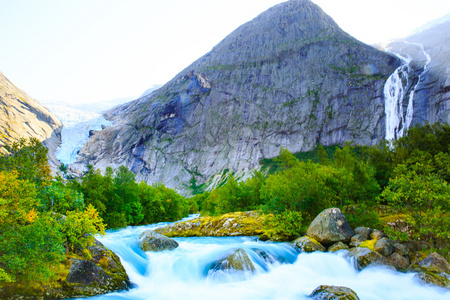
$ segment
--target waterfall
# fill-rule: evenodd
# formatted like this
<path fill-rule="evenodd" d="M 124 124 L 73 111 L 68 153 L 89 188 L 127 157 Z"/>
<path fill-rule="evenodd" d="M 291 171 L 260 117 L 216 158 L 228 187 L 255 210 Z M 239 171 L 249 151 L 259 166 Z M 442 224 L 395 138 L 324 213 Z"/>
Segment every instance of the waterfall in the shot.
<path fill-rule="evenodd" d="M 403 112 L 403 100 L 406 94 L 406 88 L 408 84 L 408 73 L 410 60 L 401 57 L 404 63 L 404 64 L 395 70 L 393 74 L 388 79 L 384 87 L 385 106 L 386 124 L 386 134 L 385 139 L 390 141 L 402 136 L 406 127 L 407 129 L 410 124 L 412 119 L 413 109 L 413 105 L 412 96 L 408 103 L 406 117 Z M 411 115 L 411 118 L 407 117 Z"/>
<path fill-rule="evenodd" d="M 310 299 L 306 297 L 319 285 L 334 285 L 350 287 L 359 295 L 360 299 L 377 300 L 394 299 L 398 300 L 431 299 L 441 300 L 450 299 L 450 292 L 446 289 L 420 285 L 414 278 L 415 273 L 400 273 L 388 268 L 373 267 L 358 271 L 345 249 L 334 253 L 299 253 L 288 243 L 262 242 L 253 237 L 206 237 L 174 238 L 180 245 L 174 250 L 158 252 L 143 252 L 138 245 L 138 237 L 145 230 L 156 228 L 166 224 L 155 224 L 146 226 L 130 227 L 115 231 L 108 231 L 106 235 L 98 238 L 103 244 L 118 254 L 134 286 L 131 290 L 93 297 L 99 300 L 131 299 L 135 300 L 192 299 L 238 300 L 251 299 L 266 300 L 281 299 Z M 214 275 L 210 272 L 212 264 L 237 248 L 245 250 L 255 267 L 255 271 L 225 272 Z"/>
<path fill-rule="evenodd" d="M 411 125 L 413 117 L 413 105 L 414 95 L 420 82 L 422 74 L 426 71 L 427 67 L 431 61 L 431 57 L 426 53 L 422 44 L 412 43 L 421 49 L 426 60 L 423 70 L 419 75 L 417 82 L 413 88 L 409 86 L 409 73 L 413 71 L 410 66 L 412 59 L 411 57 L 404 57 L 397 53 L 393 53 L 403 61 L 403 64 L 395 70 L 393 74 L 388 79 L 384 87 L 386 126 L 386 132 L 385 139 L 391 141 L 403 136 L 405 132 Z M 410 91 L 406 111 L 405 113 L 403 103 L 406 99 L 405 98 L 408 94 L 408 88 Z"/>

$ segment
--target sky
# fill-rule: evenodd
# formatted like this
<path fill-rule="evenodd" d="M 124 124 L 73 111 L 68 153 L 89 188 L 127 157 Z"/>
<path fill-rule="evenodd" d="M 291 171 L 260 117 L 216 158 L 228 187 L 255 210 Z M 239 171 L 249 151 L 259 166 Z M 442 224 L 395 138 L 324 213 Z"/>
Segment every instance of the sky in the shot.
<path fill-rule="evenodd" d="M 0 69 L 13 83 L 32 97 L 43 103 L 60 102 L 73 104 L 106 101 L 111 99 L 137 97 L 153 85 L 164 84 L 198 58 L 205 54 L 236 28 L 283 0 L 44 0 L 0 0 Z M 414 29 L 431 20 L 441 17 L 450 12 L 450 0 L 313 0 L 347 32 L 365 43 L 371 44 L 405 36 Z"/>

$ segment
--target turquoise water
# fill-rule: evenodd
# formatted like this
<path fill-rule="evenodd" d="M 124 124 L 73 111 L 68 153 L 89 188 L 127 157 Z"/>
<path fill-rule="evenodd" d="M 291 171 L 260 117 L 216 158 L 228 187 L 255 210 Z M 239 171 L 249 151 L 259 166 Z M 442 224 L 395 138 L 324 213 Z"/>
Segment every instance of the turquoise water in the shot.
<path fill-rule="evenodd" d="M 98 238 L 103 244 L 118 254 L 134 285 L 131 290 L 94 297 L 94 299 L 210 299 L 305 299 L 318 286 L 323 284 L 345 286 L 354 290 L 361 299 L 435 299 L 450 300 L 450 292 L 443 289 L 420 285 L 415 281 L 413 273 L 402 274 L 387 268 L 367 268 L 362 271 L 358 271 L 351 260 L 347 258 L 344 251 L 333 254 L 323 253 L 300 254 L 287 243 L 262 242 L 253 237 L 233 237 L 217 238 L 213 237 L 191 238 L 174 238 L 181 245 L 174 250 L 155 253 L 142 251 L 138 245 L 139 235 L 145 230 L 166 225 L 161 223 L 155 225 L 131 227 L 116 231 L 108 232 L 106 236 Z M 255 272 L 209 272 L 209 267 L 236 248 L 244 248 L 257 268 Z"/>

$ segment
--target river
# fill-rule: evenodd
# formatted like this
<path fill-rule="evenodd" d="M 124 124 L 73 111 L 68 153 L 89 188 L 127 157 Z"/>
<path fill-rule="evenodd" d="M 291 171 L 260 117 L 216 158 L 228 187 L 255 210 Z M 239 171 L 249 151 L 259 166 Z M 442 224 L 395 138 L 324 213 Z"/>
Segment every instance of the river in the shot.
<path fill-rule="evenodd" d="M 354 290 L 361 299 L 399 300 L 424 299 L 450 300 L 450 290 L 421 285 L 414 279 L 414 273 L 402 273 L 380 267 L 368 268 L 358 272 L 351 259 L 347 258 L 344 251 L 333 253 L 299 253 L 287 243 L 262 242 L 253 237 L 208 237 L 174 238 L 180 245 L 176 249 L 157 253 L 143 252 L 138 245 L 138 237 L 144 230 L 160 227 L 168 223 L 160 223 L 153 225 L 130 227 L 115 231 L 108 231 L 106 235 L 98 238 L 103 244 L 119 255 L 134 287 L 128 291 L 108 294 L 91 298 L 108 300 L 119 299 L 158 299 L 213 299 L 217 300 L 256 299 L 305 299 L 317 287 L 322 284 L 345 286 Z M 256 272 L 238 273 L 228 272 L 210 273 L 207 268 L 237 247 L 245 249 L 256 267 Z"/>

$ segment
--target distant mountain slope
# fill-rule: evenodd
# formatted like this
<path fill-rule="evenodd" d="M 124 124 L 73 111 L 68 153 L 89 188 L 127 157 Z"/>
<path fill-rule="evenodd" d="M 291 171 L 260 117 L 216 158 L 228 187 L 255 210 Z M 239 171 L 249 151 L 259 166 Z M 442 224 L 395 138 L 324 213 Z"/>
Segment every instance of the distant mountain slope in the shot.
<path fill-rule="evenodd" d="M 0 72 L 0 148 L 6 145 L 19 140 L 21 138 L 27 138 L 34 137 L 47 143 L 46 146 L 53 149 L 57 147 L 58 141 L 48 141 L 52 134 L 57 135 L 62 125 L 60 121 L 42 105 L 19 89 L 6 78 L 2 72 Z"/>
<path fill-rule="evenodd" d="M 160 89 L 147 96 L 109 111 L 106 116 L 115 123 L 93 136 L 80 152 L 78 162 L 71 168 L 81 170 L 90 164 L 97 168 L 127 166 L 137 174 L 137 178 L 152 183 L 160 181 L 171 187 L 182 189 L 194 177 L 199 184 L 211 176 L 228 170 L 234 172 L 256 168 L 260 159 L 274 157 L 282 146 L 293 152 L 312 149 L 318 142 L 327 145 L 353 141 L 359 144 L 374 144 L 385 137 L 385 118 L 383 88 L 386 80 L 401 63 L 397 57 L 382 52 L 360 42 L 343 32 L 331 18 L 309 0 L 292 0 L 273 7 L 237 29 L 209 52 L 184 70 Z"/>
<path fill-rule="evenodd" d="M 428 122 L 432 123 L 439 122 L 450 123 L 450 14 L 442 18 L 424 26 L 414 34 L 408 37 L 391 42 L 384 47 L 392 52 L 397 53 L 406 58 L 411 60 L 410 64 L 408 92 L 413 92 L 413 119 L 412 124 L 417 122 L 421 123 Z"/>

